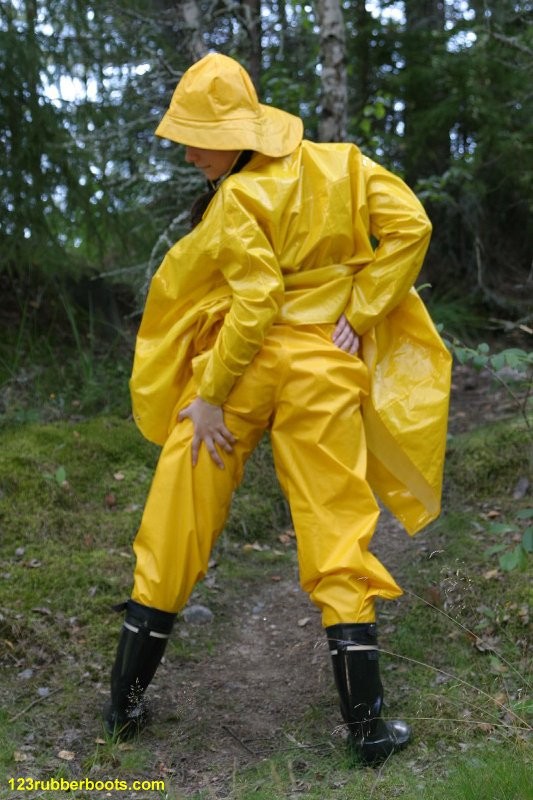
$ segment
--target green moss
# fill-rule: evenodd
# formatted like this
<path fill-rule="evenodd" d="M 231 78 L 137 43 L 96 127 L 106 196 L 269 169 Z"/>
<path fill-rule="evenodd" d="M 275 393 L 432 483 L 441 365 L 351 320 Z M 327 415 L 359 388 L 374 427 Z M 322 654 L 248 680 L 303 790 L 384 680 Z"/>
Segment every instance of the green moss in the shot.
<path fill-rule="evenodd" d="M 530 476 L 533 464 L 533 431 L 525 428 L 522 419 L 515 422 L 504 422 L 480 428 L 469 433 L 454 437 L 449 448 L 446 467 L 447 483 L 464 498 L 473 497 L 477 499 L 511 493 L 519 477 Z"/>

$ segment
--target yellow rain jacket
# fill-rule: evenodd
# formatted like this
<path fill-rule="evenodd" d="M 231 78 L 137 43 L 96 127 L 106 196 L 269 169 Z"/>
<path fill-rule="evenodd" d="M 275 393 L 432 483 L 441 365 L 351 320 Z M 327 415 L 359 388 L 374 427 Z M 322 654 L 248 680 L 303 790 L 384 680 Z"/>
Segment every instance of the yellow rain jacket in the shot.
<path fill-rule="evenodd" d="M 171 248 L 153 278 L 137 340 L 131 387 L 134 417 L 145 438 L 162 445 L 176 421 L 183 391 L 193 374 L 199 395 L 210 403 L 223 404 L 235 382 L 254 358 L 271 326 L 281 322 L 296 325 L 334 323 L 344 313 L 362 340 L 361 354 L 371 371 L 371 392 L 363 408 L 368 448 L 368 480 L 374 491 L 412 534 L 439 515 L 450 381 L 451 359 L 413 286 L 429 242 L 431 226 L 419 201 L 400 179 L 366 157 L 353 144 L 315 144 L 305 140 L 288 156 L 275 159 L 256 153 L 244 169 L 222 182 L 200 224 Z"/>

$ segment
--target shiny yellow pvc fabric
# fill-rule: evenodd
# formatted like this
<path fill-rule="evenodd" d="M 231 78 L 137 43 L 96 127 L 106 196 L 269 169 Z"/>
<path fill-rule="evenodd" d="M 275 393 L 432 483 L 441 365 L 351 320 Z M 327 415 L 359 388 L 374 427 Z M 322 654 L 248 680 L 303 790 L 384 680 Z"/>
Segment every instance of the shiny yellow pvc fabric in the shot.
<path fill-rule="evenodd" d="M 175 613 L 184 606 L 196 582 L 205 574 L 214 541 L 224 525 L 234 489 L 242 476 L 243 464 L 266 428 L 270 430 L 273 456 L 280 483 L 289 502 L 297 540 L 300 582 L 321 611 L 324 626 L 345 622 L 370 622 L 375 619 L 374 598 L 393 598 L 402 592 L 386 569 L 367 549 L 380 512 L 366 478 L 366 446 L 360 406 L 369 389 L 368 369 L 360 358 L 343 352 L 331 342 L 333 326 L 290 326 L 280 324 L 272 327 L 255 359 L 232 389 L 224 405 L 226 425 L 238 439 L 233 454 L 223 454 L 225 469 L 216 468 L 205 448 L 201 449 L 198 464 L 193 468 L 191 462 L 192 423 L 187 419 L 176 424 L 164 445 L 134 547 L 137 558 L 133 597 L 138 603 Z M 194 380 L 182 397 L 184 403 L 195 395 Z"/>
<path fill-rule="evenodd" d="M 225 150 L 250 150 L 274 157 L 284 156 L 292 152 L 302 139 L 303 124 L 301 119 L 273 106 L 260 104 L 250 77 L 240 64 L 230 57 L 216 53 L 210 53 L 194 64 L 185 72 L 177 86 L 168 109 L 156 130 L 156 135 L 183 144 L 198 148 Z"/>
<path fill-rule="evenodd" d="M 138 336 L 131 385 L 134 417 L 145 437 L 162 445 L 172 430 L 185 388 L 193 378 L 197 394 L 212 403 L 224 405 L 235 383 L 248 369 L 272 327 L 286 322 L 295 326 L 336 322 L 343 312 L 363 339 L 363 356 L 371 372 L 371 391 L 363 409 L 370 454 L 368 469 L 372 487 L 411 534 L 420 529 L 439 514 L 450 380 L 450 358 L 413 287 L 428 245 L 431 226 L 419 201 L 401 180 L 363 155 L 351 144 L 314 144 L 305 140 L 290 156 L 274 159 L 256 154 L 242 172 L 227 178 L 219 188 L 201 223 L 170 250 L 152 281 Z"/>

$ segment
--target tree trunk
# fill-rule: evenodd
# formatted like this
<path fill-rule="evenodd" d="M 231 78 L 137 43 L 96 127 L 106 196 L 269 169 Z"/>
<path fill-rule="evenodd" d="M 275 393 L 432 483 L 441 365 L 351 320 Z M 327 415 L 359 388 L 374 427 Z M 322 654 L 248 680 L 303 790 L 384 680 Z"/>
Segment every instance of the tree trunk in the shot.
<path fill-rule="evenodd" d="M 355 74 L 350 82 L 355 88 L 352 106 L 352 110 L 355 116 L 359 116 L 368 102 L 370 94 L 371 74 L 370 54 L 372 30 L 372 15 L 367 11 L 365 0 L 357 0 L 354 10 L 355 20 L 354 28 Z"/>
<path fill-rule="evenodd" d="M 278 0 L 277 5 L 277 10 L 278 22 L 280 27 L 279 36 L 279 49 L 276 57 L 280 60 L 284 58 L 285 52 L 285 44 L 287 37 L 288 24 L 286 4 L 285 0 Z"/>
<path fill-rule="evenodd" d="M 262 47 L 261 40 L 262 36 L 261 17 L 261 0 L 243 0 L 242 7 L 245 27 L 249 43 L 249 72 L 258 93 L 260 92 L 260 81 L 262 69 Z"/>
<path fill-rule="evenodd" d="M 321 76 L 322 87 L 321 108 L 318 137 L 320 141 L 344 141 L 347 136 L 347 89 L 346 66 L 345 30 L 342 9 L 339 0 L 316 0 L 315 7 L 320 29 L 320 61 L 322 69 Z"/>
<path fill-rule="evenodd" d="M 450 137 L 448 120 L 438 113 L 444 106 L 446 95 L 442 79 L 447 56 L 446 47 L 444 0 L 411 0 L 406 5 L 406 28 L 403 53 L 405 58 L 404 85 L 405 109 L 404 113 L 405 173 L 408 182 L 413 186 L 418 178 L 441 174 L 447 169 L 450 155 Z"/>
<path fill-rule="evenodd" d="M 188 49 L 193 61 L 198 60 L 208 53 L 208 49 L 203 41 L 201 22 L 201 13 L 198 4 L 195 0 L 184 0 L 178 4 L 178 12 L 181 13 L 185 28 L 188 32 Z"/>

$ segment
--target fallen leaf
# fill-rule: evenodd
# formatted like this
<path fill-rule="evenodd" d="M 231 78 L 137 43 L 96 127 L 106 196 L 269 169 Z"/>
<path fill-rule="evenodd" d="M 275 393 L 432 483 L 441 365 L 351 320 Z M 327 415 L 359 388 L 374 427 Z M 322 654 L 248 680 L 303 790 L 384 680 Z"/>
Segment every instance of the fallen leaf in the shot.
<path fill-rule="evenodd" d="M 491 569 L 484 573 L 483 574 L 483 578 L 487 579 L 485 580 L 490 580 L 498 577 L 500 573 L 498 569 Z"/>
<path fill-rule="evenodd" d="M 478 727 L 480 731 L 484 732 L 485 733 L 492 733 L 494 729 L 493 725 L 489 723 L 481 723 Z"/>
<path fill-rule="evenodd" d="M 28 756 L 26 754 L 19 751 L 14 751 L 13 756 L 14 761 L 17 762 L 23 762 L 27 760 L 28 760 Z"/>
<path fill-rule="evenodd" d="M 57 754 L 60 759 L 68 761 L 71 761 L 75 759 L 75 753 L 71 751 L 63 750 L 62 750 Z"/>
<path fill-rule="evenodd" d="M 125 479 L 125 474 L 120 471 L 117 472 L 113 474 L 113 476 L 116 481 L 121 481 Z"/>
<path fill-rule="evenodd" d="M 425 600 L 433 606 L 439 608 L 443 608 L 443 600 L 440 587 L 436 586 L 428 586 L 425 591 Z"/>
<path fill-rule="evenodd" d="M 110 493 L 106 494 L 104 498 L 104 505 L 108 508 L 114 508 L 118 502 L 114 493 L 110 492 Z"/>
<path fill-rule="evenodd" d="M 254 544 L 248 543 L 244 544 L 242 549 L 246 552 L 255 551 L 261 552 L 264 548 L 257 542 L 252 543 Z"/>

